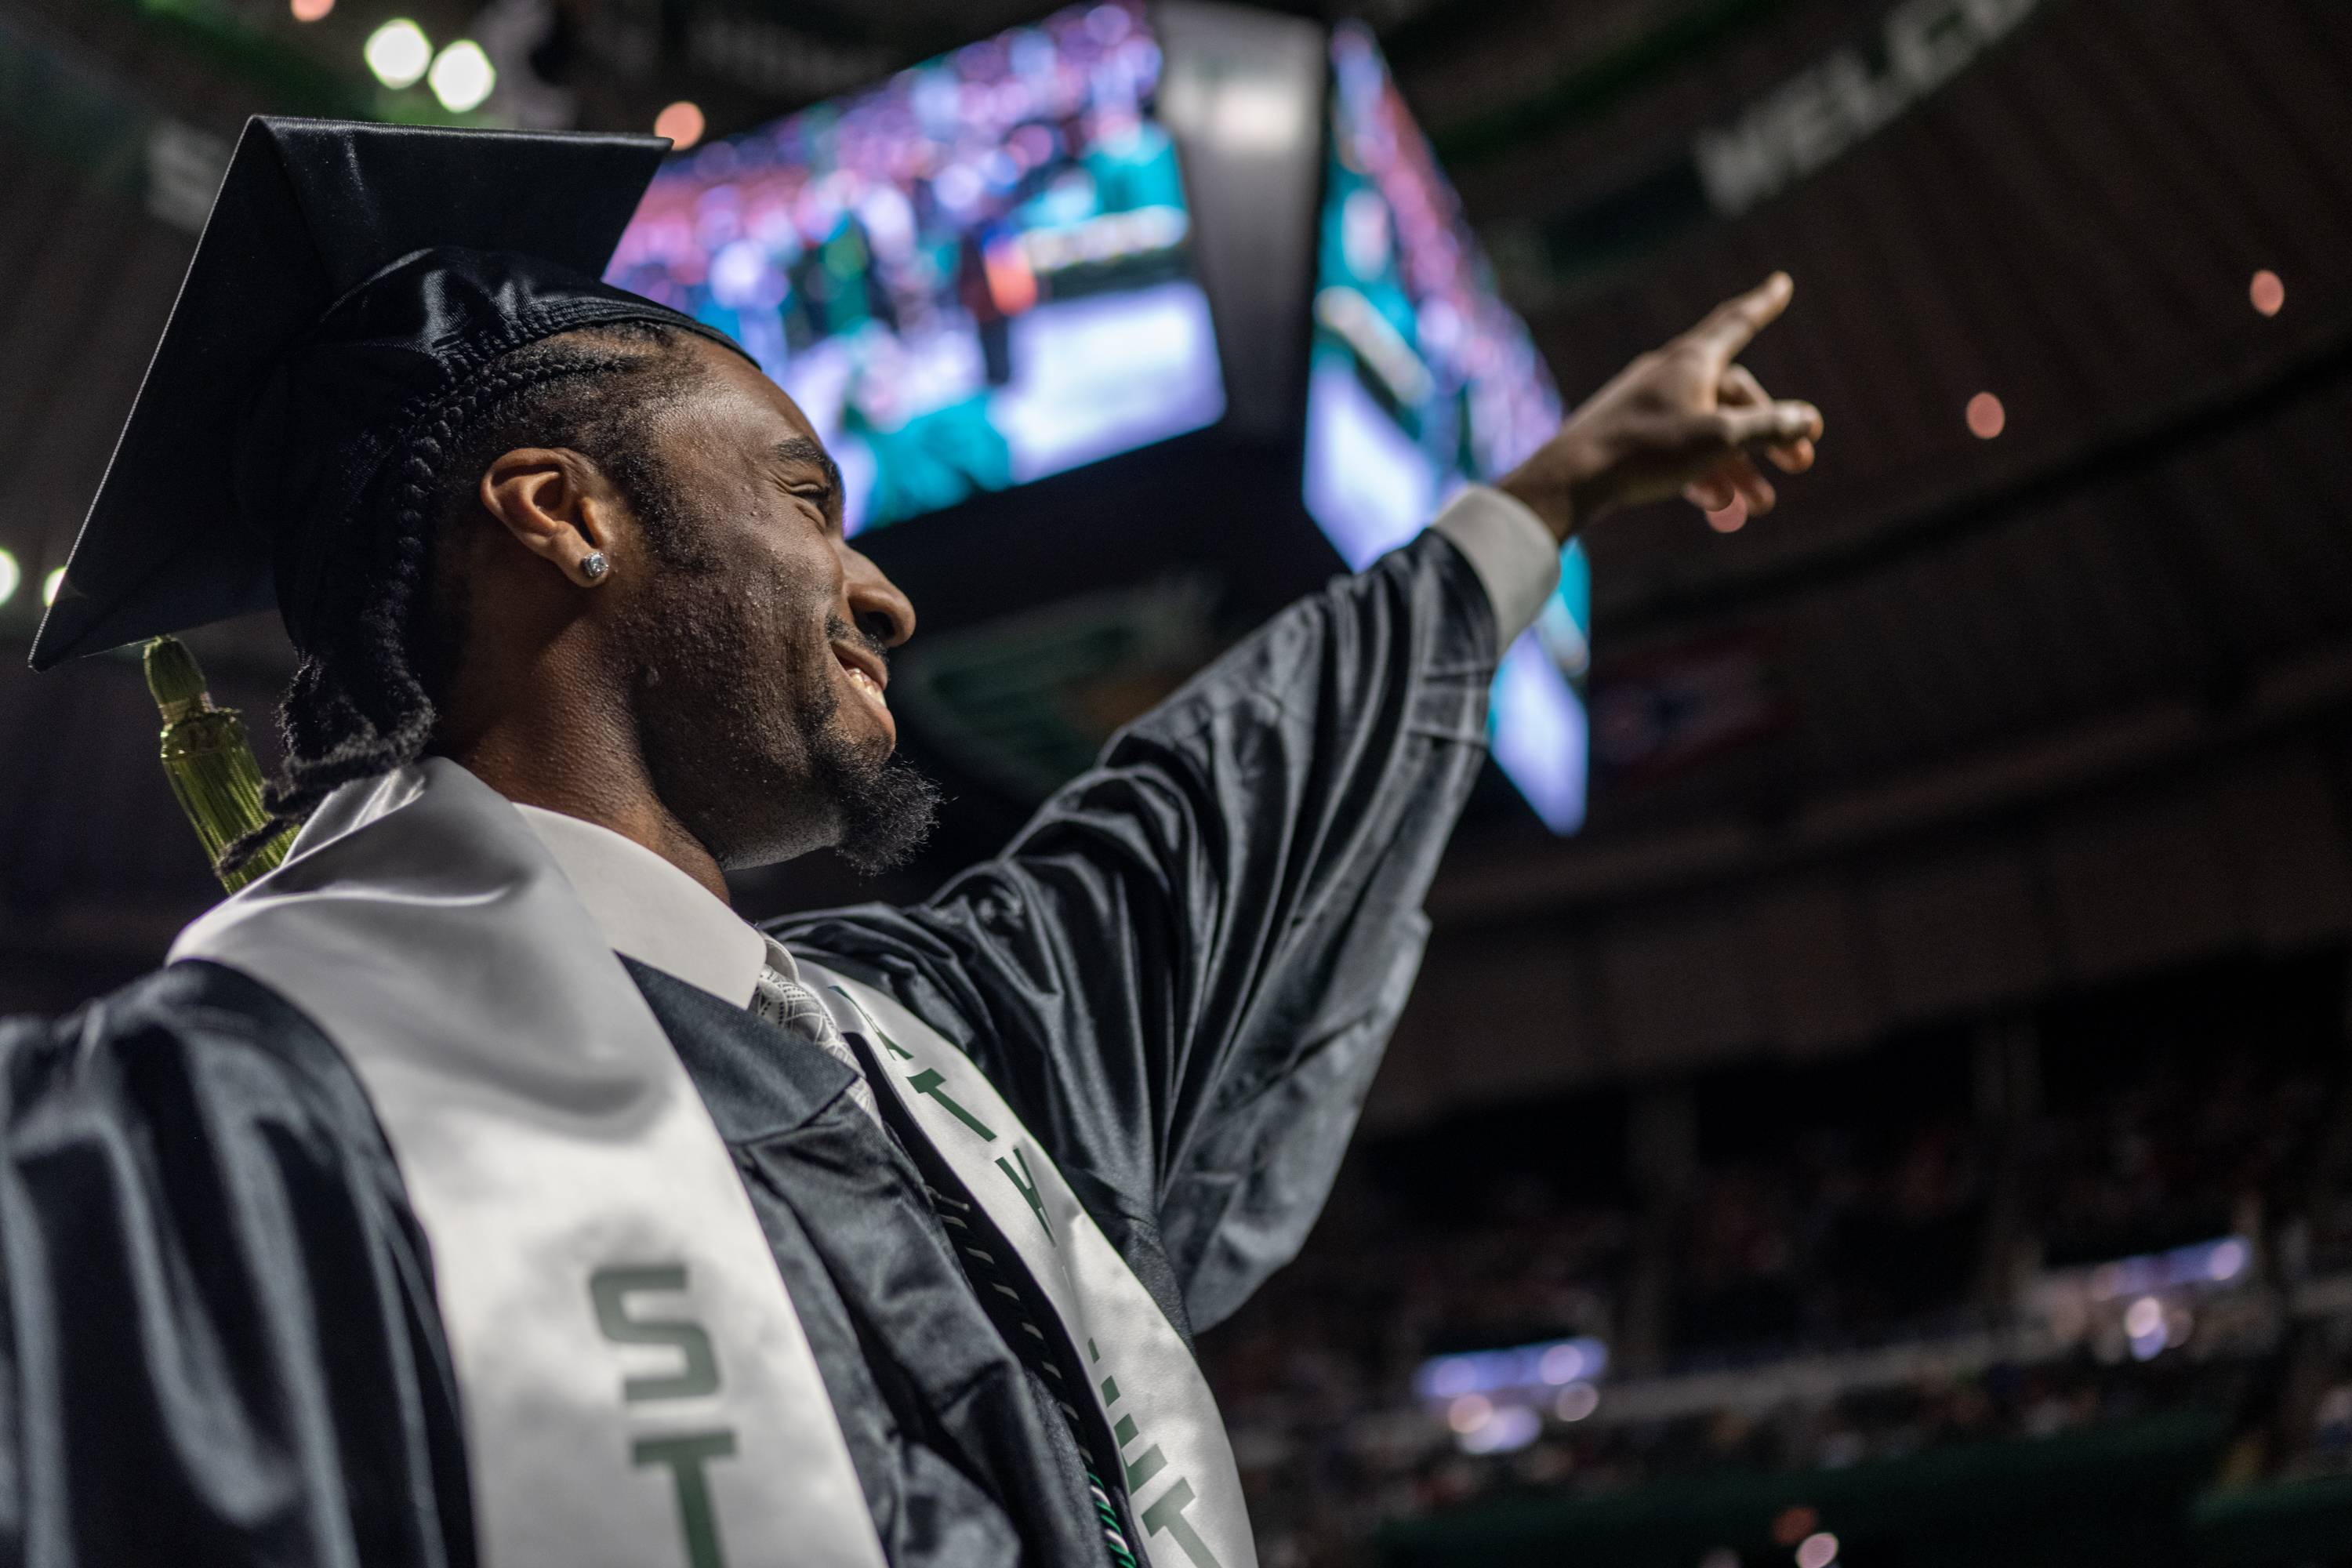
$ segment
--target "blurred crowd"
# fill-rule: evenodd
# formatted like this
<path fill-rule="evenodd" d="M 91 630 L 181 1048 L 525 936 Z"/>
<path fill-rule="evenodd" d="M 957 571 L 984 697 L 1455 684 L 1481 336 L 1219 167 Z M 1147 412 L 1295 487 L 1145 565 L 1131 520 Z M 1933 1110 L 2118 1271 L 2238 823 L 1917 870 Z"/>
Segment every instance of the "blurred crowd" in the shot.
<path fill-rule="evenodd" d="M 1202 1347 L 1230 1419 L 1269 1565 L 1365 1562 L 1379 1525 L 1508 1493 L 1599 1495 L 1717 1467 L 1780 1471 L 1844 1467 L 1950 1443 L 2046 1437 L 2169 1411 L 2209 1411 L 2226 1425 L 2236 1479 L 2352 1471 L 2352 1268 L 2337 1165 L 2352 1135 L 2341 1056 L 2342 962 L 2335 957 L 2297 973 L 2300 1016 L 2263 1022 L 2278 994 L 2233 1020 L 2230 1005 L 2178 1009 L 2159 993 L 2051 1015 L 2008 1058 L 2033 1080 L 2026 1100 L 1989 1092 L 1966 1036 L 1895 1042 L 1838 1064 L 1780 1074 L 1777 1089 L 1738 1068 L 1687 1087 L 1689 1152 L 1679 1181 L 1639 1176 L 1637 1089 L 1549 1107 L 1554 1138 L 1533 1137 L 1546 1107 L 1360 1151 L 1306 1253 Z M 1437 1356 L 1588 1335 L 1610 1347 L 1606 1373 L 1553 1389 L 1433 1400 L 1415 1373 Z M 1433 1163 L 1450 1142 L 1478 1152 L 1467 1175 Z"/>

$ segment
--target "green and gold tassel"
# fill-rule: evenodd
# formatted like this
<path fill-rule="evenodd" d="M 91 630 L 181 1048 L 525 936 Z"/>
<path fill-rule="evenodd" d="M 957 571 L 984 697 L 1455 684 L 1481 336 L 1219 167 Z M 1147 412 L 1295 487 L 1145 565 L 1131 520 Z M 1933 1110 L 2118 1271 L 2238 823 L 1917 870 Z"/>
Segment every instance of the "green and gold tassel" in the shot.
<path fill-rule="evenodd" d="M 146 679 L 163 719 L 160 752 L 164 773 L 216 871 L 222 852 L 232 843 L 268 822 L 261 772 L 236 710 L 214 706 L 199 665 L 179 639 L 166 635 L 146 644 L 143 659 Z M 281 862 L 297 830 L 290 825 L 255 852 L 236 871 L 220 873 L 224 887 L 233 892 Z"/>

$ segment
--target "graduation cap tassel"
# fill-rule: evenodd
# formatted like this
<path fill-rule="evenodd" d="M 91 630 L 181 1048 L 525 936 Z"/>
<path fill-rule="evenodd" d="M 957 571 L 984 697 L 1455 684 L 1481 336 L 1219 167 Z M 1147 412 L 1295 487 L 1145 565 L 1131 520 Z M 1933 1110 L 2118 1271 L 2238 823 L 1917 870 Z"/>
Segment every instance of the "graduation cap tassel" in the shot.
<path fill-rule="evenodd" d="M 163 718 L 160 753 L 164 772 L 208 858 L 217 868 L 224 848 L 268 822 L 261 772 L 236 710 L 214 706 L 199 665 L 179 639 L 164 635 L 145 644 L 143 659 L 146 680 Z M 276 867 L 282 859 L 297 830 L 290 826 L 262 847 L 234 871 L 220 874 L 225 888 L 232 892 Z"/>

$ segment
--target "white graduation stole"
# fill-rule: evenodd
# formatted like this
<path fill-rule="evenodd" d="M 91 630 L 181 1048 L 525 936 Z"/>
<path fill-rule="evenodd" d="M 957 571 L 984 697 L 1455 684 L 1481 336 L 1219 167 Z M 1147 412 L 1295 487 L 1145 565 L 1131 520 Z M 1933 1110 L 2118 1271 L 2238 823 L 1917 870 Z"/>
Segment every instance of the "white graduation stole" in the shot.
<path fill-rule="evenodd" d="M 824 1003 L 844 1032 L 865 1034 L 883 1068 L 878 1076 L 1015 1250 L 1083 1360 L 1093 1397 L 1111 1427 L 1151 1568 L 1255 1568 L 1255 1545 L 1237 1469 L 1221 1415 L 1200 1368 L 1179 1333 L 1076 1198 L 1054 1163 L 976 1066 L 934 1029 L 885 994 L 799 957 L 802 980 Z"/>
<path fill-rule="evenodd" d="M 478 1547 L 488 1568 L 883 1568 L 884 1555 L 811 1348 L 732 1160 L 667 1036 L 551 858 L 509 804 L 454 763 L 435 760 L 331 796 L 283 865 L 189 927 L 171 956 L 213 960 L 258 979 L 315 1021 L 355 1071 L 387 1136 L 412 1208 L 431 1243 L 437 1302 L 461 1393 Z"/>

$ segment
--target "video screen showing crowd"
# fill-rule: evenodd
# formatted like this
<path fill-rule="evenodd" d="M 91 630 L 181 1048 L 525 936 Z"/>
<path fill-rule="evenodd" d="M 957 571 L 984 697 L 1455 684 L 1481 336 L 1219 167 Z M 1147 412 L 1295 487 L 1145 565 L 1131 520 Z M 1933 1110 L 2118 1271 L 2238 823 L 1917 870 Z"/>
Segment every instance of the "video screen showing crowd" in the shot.
<path fill-rule="evenodd" d="M 1189 215 L 1175 143 L 1154 110 L 1163 59 L 1142 5 L 1128 2 L 1077 6 L 908 69 L 869 92 L 814 107 L 673 160 L 652 184 L 605 277 L 730 333 L 803 409 L 844 469 L 848 531 L 878 527 L 1214 424 L 1225 405 L 1208 302 L 1191 264 Z"/>
<path fill-rule="evenodd" d="M 1523 321 L 1508 305 L 1426 138 L 1414 121 L 1368 29 L 1344 24 L 1332 33 L 1328 152 L 1320 225 L 1306 435 L 1305 497 L 1309 511 L 1349 564 L 1359 569 L 1413 536 L 1460 486 L 1499 477 L 1538 447 L 1560 423 L 1562 400 Z M 1537 623 L 1507 655 L 1494 685 L 1489 736 L 1497 763 L 1548 826 L 1568 834 L 1583 822 L 1587 779 L 1587 722 L 1580 689 L 1590 663 L 1590 571 L 1581 547 L 1572 542 L 1562 554 L 1560 583 Z"/>

